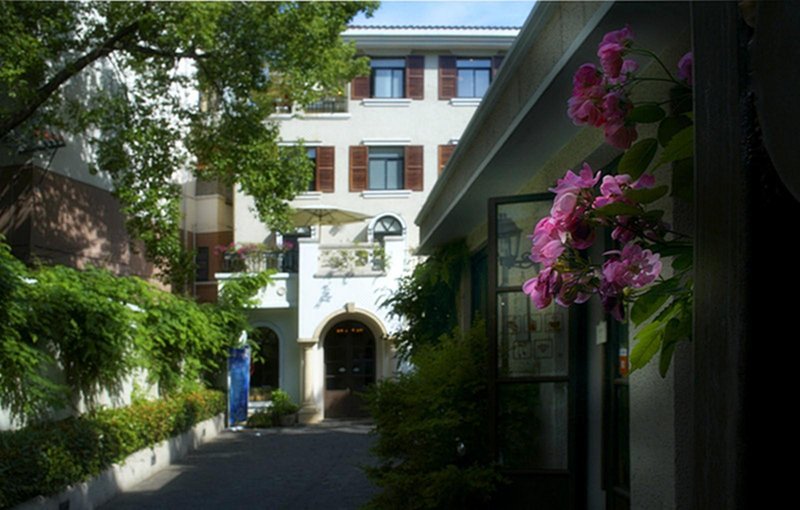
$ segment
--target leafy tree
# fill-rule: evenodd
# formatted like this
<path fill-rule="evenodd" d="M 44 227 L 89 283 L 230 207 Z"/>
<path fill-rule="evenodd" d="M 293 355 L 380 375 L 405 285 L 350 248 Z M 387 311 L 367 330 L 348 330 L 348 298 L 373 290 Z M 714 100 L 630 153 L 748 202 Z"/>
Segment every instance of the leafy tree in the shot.
<path fill-rule="evenodd" d="M 179 234 L 181 190 L 173 179 L 176 171 L 191 172 L 201 178 L 239 184 L 245 193 L 253 196 L 260 219 L 278 229 L 287 225 L 288 207 L 285 201 L 306 187 L 312 171 L 302 148 L 278 152 L 276 126 L 264 121 L 279 101 L 306 104 L 337 91 L 347 80 L 366 69 L 366 62 L 354 58 L 354 48 L 338 37 L 348 21 L 361 10 L 373 11 L 373 2 L 0 2 L 0 137 L 6 142 L 31 139 L 37 131 L 56 129 L 84 137 L 93 148 L 92 170 L 109 174 L 126 215 L 130 233 L 144 241 L 149 258 L 162 267 L 178 289 L 191 269 L 191 258 L 181 247 Z"/>
<path fill-rule="evenodd" d="M 397 291 L 381 304 L 390 309 L 390 314 L 405 320 L 404 328 L 396 333 L 393 339 L 398 351 L 403 359 L 413 359 L 416 352 L 422 347 L 438 344 L 441 336 L 449 334 L 458 323 L 458 300 L 461 275 L 467 264 L 469 255 L 466 245 L 463 241 L 458 241 L 439 248 L 422 263 L 416 266 L 412 274 L 402 278 Z"/>

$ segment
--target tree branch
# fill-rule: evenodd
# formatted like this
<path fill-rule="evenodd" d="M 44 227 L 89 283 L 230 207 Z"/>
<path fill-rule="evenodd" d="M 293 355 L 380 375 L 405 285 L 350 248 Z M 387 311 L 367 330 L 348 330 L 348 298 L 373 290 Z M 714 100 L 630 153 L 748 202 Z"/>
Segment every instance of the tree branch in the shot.
<path fill-rule="evenodd" d="M 140 28 L 138 20 L 124 27 L 98 47 L 67 65 L 47 82 L 37 90 L 34 98 L 29 102 L 0 122 L 0 138 L 2 138 L 26 120 L 67 81 L 93 62 L 106 56 L 118 48 L 118 43 L 136 32 Z"/>
<path fill-rule="evenodd" d="M 212 56 L 210 53 L 198 53 L 194 50 L 185 52 L 168 51 L 150 47 L 138 45 L 133 45 L 124 49 L 133 52 L 137 52 L 148 55 L 171 58 L 187 58 L 197 60 L 206 59 Z"/>

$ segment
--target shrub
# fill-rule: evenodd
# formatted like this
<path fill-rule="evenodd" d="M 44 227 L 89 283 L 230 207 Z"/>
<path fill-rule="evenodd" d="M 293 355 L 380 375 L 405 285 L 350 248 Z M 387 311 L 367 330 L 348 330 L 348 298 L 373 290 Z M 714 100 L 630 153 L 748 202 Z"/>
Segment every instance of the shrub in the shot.
<path fill-rule="evenodd" d="M 373 450 L 380 462 L 378 466 L 366 468 L 369 478 L 384 490 L 369 503 L 368 508 L 385 510 L 398 509 L 467 509 L 485 506 L 500 478 L 492 464 L 488 441 L 489 427 L 487 345 L 483 324 L 478 323 L 465 335 L 453 334 L 440 337 L 438 344 L 420 347 L 414 357 L 416 368 L 412 373 L 402 375 L 396 380 L 381 380 L 368 395 L 368 404 L 375 421 L 378 438 Z"/>
<path fill-rule="evenodd" d="M 225 407 L 224 394 L 215 391 L 202 390 L 155 401 L 139 401 L 126 408 L 97 410 L 75 418 L 70 418 L 56 422 L 40 423 L 15 431 L 0 432 L 0 508 L 7 508 L 38 495 L 46 496 L 60 492 L 68 486 L 96 475 L 116 462 L 139 450 L 186 431 L 194 424 L 223 412 Z"/>
<path fill-rule="evenodd" d="M 280 418 L 295 413 L 299 410 L 299 406 L 292 402 L 288 394 L 284 390 L 276 389 L 271 394 L 271 404 L 268 408 L 259 411 L 250 416 L 247 421 L 247 426 L 254 428 L 263 428 L 280 425 Z"/>

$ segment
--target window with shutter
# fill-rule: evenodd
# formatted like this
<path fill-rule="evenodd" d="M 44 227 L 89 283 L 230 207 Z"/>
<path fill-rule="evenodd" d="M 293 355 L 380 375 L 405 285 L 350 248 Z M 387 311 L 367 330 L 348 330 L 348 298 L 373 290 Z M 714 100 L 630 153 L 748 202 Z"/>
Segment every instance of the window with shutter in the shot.
<path fill-rule="evenodd" d="M 334 192 L 335 169 L 334 147 L 330 146 L 322 146 L 317 147 L 316 170 L 316 180 L 317 190 L 326 193 L 330 193 Z"/>
<path fill-rule="evenodd" d="M 443 55 L 439 57 L 439 100 L 447 100 L 456 97 L 456 57 L 447 55 Z"/>
<path fill-rule="evenodd" d="M 411 99 L 418 100 L 424 99 L 424 56 L 418 55 L 414 55 L 406 57 L 406 81 L 407 97 Z"/>
<path fill-rule="evenodd" d="M 350 191 L 355 192 L 367 189 L 368 150 L 367 146 L 351 146 L 349 152 L 349 163 L 350 173 L 349 177 Z"/>
<path fill-rule="evenodd" d="M 407 146 L 405 149 L 405 174 L 406 188 L 415 191 L 423 191 L 423 146 Z"/>
<path fill-rule="evenodd" d="M 438 172 L 440 176 L 441 174 L 445 166 L 446 166 L 456 147 L 457 146 L 450 144 L 445 145 L 438 145 Z"/>

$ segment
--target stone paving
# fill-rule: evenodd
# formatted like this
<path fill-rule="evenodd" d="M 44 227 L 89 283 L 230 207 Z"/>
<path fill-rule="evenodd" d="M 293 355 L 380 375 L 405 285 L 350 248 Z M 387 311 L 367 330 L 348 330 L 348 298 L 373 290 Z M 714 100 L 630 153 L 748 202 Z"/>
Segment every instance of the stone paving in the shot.
<path fill-rule="evenodd" d="M 104 506 L 100 510 L 185 509 L 300 509 L 348 510 L 359 509 L 377 490 L 367 479 L 360 467 L 375 462 L 368 450 L 375 438 L 369 433 L 372 427 L 369 422 L 347 421 L 327 421 L 317 425 L 255 430 L 226 431 L 213 441 L 201 447 L 177 463 L 146 480 L 130 491 L 119 495 Z"/>

